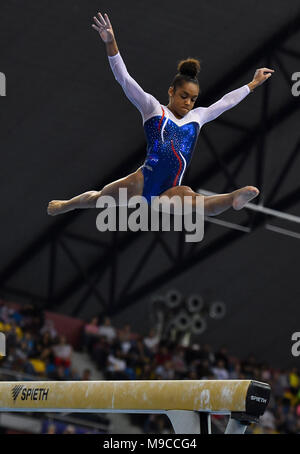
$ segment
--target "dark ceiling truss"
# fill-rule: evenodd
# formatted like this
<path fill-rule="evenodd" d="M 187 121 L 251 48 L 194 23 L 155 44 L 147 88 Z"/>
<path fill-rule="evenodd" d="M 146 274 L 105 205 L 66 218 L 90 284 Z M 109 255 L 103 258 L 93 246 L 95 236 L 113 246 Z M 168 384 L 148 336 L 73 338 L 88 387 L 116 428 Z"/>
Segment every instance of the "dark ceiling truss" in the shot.
<path fill-rule="evenodd" d="M 254 231 L 265 224 L 267 215 L 260 213 L 249 214 L 245 209 L 246 219 L 239 230 L 233 230 L 221 235 L 204 246 L 200 243 L 196 244 L 185 243 L 183 239 L 184 232 L 178 232 L 177 243 L 171 248 L 168 243 L 164 232 L 128 232 L 124 235 L 117 232 L 111 232 L 111 242 L 94 240 L 84 235 L 80 236 L 72 233 L 71 228 L 84 210 L 68 214 L 48 229 L 19 256 L 14 259 L 0 274 L 0 290 L 6 294 L 19 296 L 32 301 L 39 301 L 46 308 L 62 305 L 67 297 L 74 296 L 78 299 L 74 303 L 73 315 L 80 314 L 84 302 L 91 294 L 98 300 L 101 310 L 113 314 L 130 305 L 170 280 L 181 274 L 193 266 L 242 237 L 246 231 Z M 264 152 L 267 136 L 276 126 L 290 117 L 298 108 L 298 100 L 291 96 L 276 112 L 269 112 L 270 96 L 268 83 L 262 87 L 261 115 L 258 122 L 252 129 L 230 120 L 221 118 L 215 121 L 224 127 L 241 131 L 244 135 L 238 142 L 221 153 L 216 148 L 206 129 L 202 134 L 205 145 L 213 157 L 213 162 L 187 183 L 196 189 L 201 181 L 202 187 L 212 177 L 221 173 L 225 176 L 226 183 L 221 193 L 237 188 L 236 178 L 252 152 L 256 155 L 256 184 L 261 188 L 264 184 L 263 178 L 264 170 Z M 280 56 L 286 54 L 299 58 L 298 53 L 286 47 L 285 42 L 300 30 L 300 14 L 295 19 L 286 25 L 234 68 L 202 99 L 203 106 L 209 104 L 225 92 L 229 86 L 237 81 L 247 72 L 256 67 L 261 61 L 270 66 L 276 62 L 290 87 L 291 85 L 290 75 Z M 46 294 L 40 295 L 9 285 L 9 280 L 24 266 L 40 254 L 48 254 L 49 262 Z M 274 202 L 274 198 L 278 195 L 282 183 L 287 177 L 293 163 L 299 153 L 299 141 L 284 164 L 275 184 L 269 194 L 265 195 L 264 205 L 280 210 L 287 210 L 299 201 L 300 188 L 295 189 L 285 196 Z M 153 236 L 150 243 L 141 251 L 141 255 L 127 282 L 117 296 L 119 262 L 122 254 L 145 234 Z M 139 275 L 154 251 L 158 247 L 164 252 L 169 262 L 168 268 L 132 289 L 134 284 L 139 284 Z M 94 187 L 101 187 L 127 173 L 131 172 L 144 157 L 145 149 L 144 144 L 108 177 Z M 58 289 L 55 278 L 59 270 L 58 250 L 63 251 L 75 270 L 74 277 Z M 99 249 L 99 257 L 84 268 L 76 254 L 76 242 L 92 245 Z M 103 295 L 99 288 L 99 283 L 109 269 L 109 283 L 107 295 Z"/>

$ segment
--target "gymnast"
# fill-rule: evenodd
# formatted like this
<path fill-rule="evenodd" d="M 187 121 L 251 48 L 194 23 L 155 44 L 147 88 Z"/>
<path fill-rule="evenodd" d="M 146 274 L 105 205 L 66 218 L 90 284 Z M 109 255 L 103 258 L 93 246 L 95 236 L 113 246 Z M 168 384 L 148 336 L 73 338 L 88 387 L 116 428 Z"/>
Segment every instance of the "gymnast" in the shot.
<path fill-rule="evenodd" d="M 122 87 L 127 97 L 137 108 L 141 112 L 147 143 L 147 154 L 144 164 L 131 174 L 104 186 L 101 190 L 87 191 L 68 200 L 52 200 L 48 205 L 48 214 L 53 216 L 76 209 L 95 208 L 98 198 L 102 196 L 113 196 L 116 205 L 120 205 L 119 198 L 119 188 L 127 188 L 127 200 L 134 196 L 144 196 L 150 205 L 152 197 L 159 197 L 166 196 L 170 198 L 176 195 L 183 201 L 185 196 L 190 196 L 192 208 L 196 207 L 200 197 L 204 200 L 204 215 L 215 216 L 231 208 L 239 210 L 259 194 L 259 190 L 252 186 L 246 186 L 229 193 L 210 196 L 204 196 L 181 184 L 184 173 L 191 160 L 201 127 L 206 123 L 213 120 L 242 101 L 250 92 L 270 78 L 274 70 L 267 68 L 257 69 L 251 82 L 230 92 L 208 107 L 193 108 L 199 94 L 199 84 L 197 76 L 200 70 L 200 64 L 199 60 L 192 58 L 181 60 L 177 67 L 178 71 L 168 91 L 169 101 L 167 106 L 163 105 L 153 96 L 143 90 L 140 86 L 129 74 L 118 49 L 112 26 L 108 16 L 99 12 L 92 26 L 99 34 L 106 46 L 109 63 L 115 78 Z"/>

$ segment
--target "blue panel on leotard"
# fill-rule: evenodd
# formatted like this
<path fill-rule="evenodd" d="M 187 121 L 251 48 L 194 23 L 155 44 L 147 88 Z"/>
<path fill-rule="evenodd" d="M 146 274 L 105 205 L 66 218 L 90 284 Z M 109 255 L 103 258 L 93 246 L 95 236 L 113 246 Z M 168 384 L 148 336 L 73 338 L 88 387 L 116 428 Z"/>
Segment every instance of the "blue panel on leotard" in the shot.
<path fill-rule="evenodd" d="M 199 124 L 195 121 L 179 126 L 170 119 L 165 119 L 161 122 L 161 117 L 155 116 L 146 121 L 144 126 L 147 142 L 147 155 L 142 170 L 144 177 L 144 186 L 143 195 L 147 200 L 151 204 L 151 196 L 156 196 L 161 194 L 168 189 L 174 186 L 180 185 L 185 171 L 191 160 L 199 131 Z"/>

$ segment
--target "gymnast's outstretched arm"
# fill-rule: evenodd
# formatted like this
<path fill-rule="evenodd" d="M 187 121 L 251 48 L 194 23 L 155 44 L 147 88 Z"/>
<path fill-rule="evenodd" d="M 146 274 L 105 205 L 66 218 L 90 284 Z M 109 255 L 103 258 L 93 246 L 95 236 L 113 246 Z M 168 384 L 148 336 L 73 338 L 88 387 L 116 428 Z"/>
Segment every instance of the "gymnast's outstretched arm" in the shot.
<path fill-rule="evenodd" d="M 120 54 L 116 41 L 111 23 L 107 14 L 104 14 L 104 19 L 99 11 L 98 16 L 93 18 L 95 22 L 92 26 L 99 34 L 102 40 L 105 42 L 109 61 L 112 70 L 115 78 L 122 87 L 129 100 L 136 106 L 143 116 L 149 115 L 155 108 L 158 102 L 151 94 L 145 92 L 135 80 L 130 75 Z"/>
<path fill-rule="evenodd" d="M 253 79 L 250 83 L 243 86 L 226 94 L 219 100 L 210 106 L 206 108 L 201 107 L 193 110 L 198 113 L 202 124 L 204 124 L 215 119 L 224 112 L 230 109 L 236 105 L 240 102 L 251 92 L 257 87 L 263 83 L 270 78 L 274 70 L 266 68 L 261 68 L 256 70 Z"/>

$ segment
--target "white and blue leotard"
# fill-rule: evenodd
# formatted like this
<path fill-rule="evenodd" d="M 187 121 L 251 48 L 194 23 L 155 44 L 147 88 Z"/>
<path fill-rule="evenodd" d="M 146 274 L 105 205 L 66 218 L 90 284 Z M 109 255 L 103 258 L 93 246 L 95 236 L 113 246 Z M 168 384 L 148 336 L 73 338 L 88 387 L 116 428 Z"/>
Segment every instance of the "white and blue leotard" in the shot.
<path fill-rule="evenodd" d="M 143 195 L 151 204 L 151 196 L 157 196 L 173 186 L 181 185 L 182 178 L 191 160 L 201 127 L 206 123 L 213 120 L 225 111 L 235 106 L 249 94 L 250 90 L 247 84 L 228 93 L 215 103 L 208 107 L 199 107 L 193 109 L 180 119 L 176 118 L 166 105 L 161 105 L 155 97 L 145 92 L 129 74 L 120 53 L 109 57 L 109 62 L 115 78 L 119 82 L 128 98 L 138 109 L 142 116 L 147 143 L 147 155 L 142 170 L 144 177 L 144 184 Z"/>

